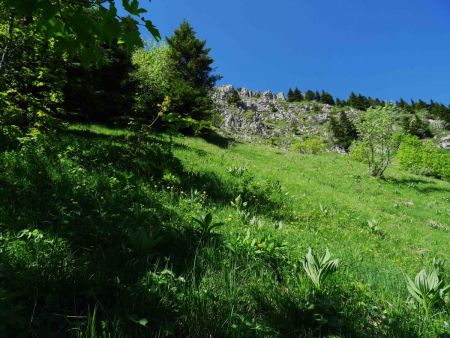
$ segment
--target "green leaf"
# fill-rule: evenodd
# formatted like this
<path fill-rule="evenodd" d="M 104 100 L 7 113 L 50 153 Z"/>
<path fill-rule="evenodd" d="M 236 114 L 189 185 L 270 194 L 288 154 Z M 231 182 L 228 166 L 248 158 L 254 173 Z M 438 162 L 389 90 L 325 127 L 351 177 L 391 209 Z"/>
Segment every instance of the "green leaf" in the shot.
<path fill-rule="evenodd" d="M 148 320 L 144 318 L 143 318 L 139 320 L 138 319 L 137 323 L 144 327 L 146 327 L 148 323 Z"/>
<path fill-rule="evenodd" d="M 144 22 L 145 26 L 147 29 L 157 41 L 160 41 L 161 39 L 160 33 L 158 29 L 156 28 L 151 20 L 146 19 L 142 18 L 142 19 Z"/>
<path fill-rule="evenodd" d="M 124 9 L 128 12 L 133 15 L 137 15 L 148 12 L 143 8 L 139 8 L 139 1 L 137 0 L 128 0 L 122 0 L 122 2 Z"/>

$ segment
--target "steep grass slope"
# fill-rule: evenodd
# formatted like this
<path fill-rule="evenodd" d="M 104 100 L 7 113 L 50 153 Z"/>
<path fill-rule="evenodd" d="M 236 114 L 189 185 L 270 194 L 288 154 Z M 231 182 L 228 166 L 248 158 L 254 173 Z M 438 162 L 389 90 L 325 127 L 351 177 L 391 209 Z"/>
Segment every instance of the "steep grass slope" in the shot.
<path fill-rule="evenodd" d="M 404 275 L 414 276 L 422 267 L 429 267 L 434 256 L 450 260 L 450 183 L 407 174 L 394 169 L 388 171 L 384 180 L 368 178 L 365 166 L 337 154 L 301 155 L 259 145 L 243 144 L 220 138 L 176 138 L 172 147 L 165 136 L 143 137 L 128 131 L 96 126 L 73 125 L 67 130 L 51 137 L 40 137 L 26 142 L 21 149 L 1 154 L 0 217 L 0 336 L 152 337 L 156 336 L 273 337 L 333 336 L 350 337 L 433 337 L 448 333 L 449 304 L 436 307 L 428 317 L 408 300 Z M 301 260 L 310 245 L 320 254 L 328 247 L 333 256 L 341 258 L 341 267 L 326 282 L 322 292 L 315 291 L 303 270 Z M 215 222 L 223 223 L 210 232 L 204 231 L 198 223 L 208 213 Z"/>

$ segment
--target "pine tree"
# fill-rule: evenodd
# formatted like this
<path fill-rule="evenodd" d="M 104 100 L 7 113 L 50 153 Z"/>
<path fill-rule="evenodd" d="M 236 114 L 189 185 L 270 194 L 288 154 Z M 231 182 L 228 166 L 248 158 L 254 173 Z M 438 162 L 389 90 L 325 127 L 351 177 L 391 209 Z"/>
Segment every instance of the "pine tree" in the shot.
<path fill-rule="evenodd" d="M 354 92 L 352 92 L 349 97 L 348 102 L 348 104 L 350 107 L 357 108 L 358 104 L 358 98 Z"/>
<path fill-rule="evenodd" d="M 211 89 L 221 77 L 217 75 L 212 74 L 213 70 L 212 65 L 214 61 L 209 54 L 211 50 L 210 48 L 206 48 L 206 41 L 201 41 L 196 37 L 196 33 L 188 22 L 184 21 L 177 30 L 176 28 L 173 36 L 166 39 L 168 44 L 170 47 L 170 57 L 176 62 L 177 68 L 184 78 L 193 88 L 200 88 Z"/>
<path fill-rule="evenodd" d="M 321 98 L 321 95 L 319 91 L 316 91 L 314 95 L 315 99 L 316 102 L 320 102 Z"/>
<path fill-rule="evenodd" d="M 320 98 L 320 102 L 326 104 L 333 105 L 335 104 L 333 96 L 329 93 L 323 90 Z"/>
<path fill-rule="evenodd" d="M 303 96 L 300 90 L 296 87 L 293 93 L 293 95 L 294 101 L 299 102 L 303 100 Z"/>
<path fill-rule="evenodd" d="M 175 64 L 176 70 L 180 75 L 180 78 L 174 86 L 176 89 L 172 99 L 173 109 L 178 113 L 182 115 L 189 115 L 195 119 L 202 119 L 207 118 L 212 107 L 212 102 L 208 95 L 216 83 L 221 77 L 213 73 L 212 65 L 214 61 L 209 54 L 210 49 L 206 47 L 206 41 L 201 41 L 196 37 L 196 33 L 188 22 L 184 21 L 174 33 L 172 37 L 166 39 L 170 49 L 169 56 Z"/>
<path fill-rule="evenodd" d="M 292 89 L 290 88 L 289 88 L 287 96 L 287 101 L 289 102 L 293 102 L 294 100 L 294 94 Z"/>
<path fill-rule="evenodd" d="M 305 96 L 305 100 L 309 101 L 313 101 L 315 99 L 315 95 L 313 91 L 309 90 L 307 92 L 306 90 Z"/>
<path fill-rule="evenodd" d="M 357 131 L 355 126 L 344 111 L 340 111 L 339 121 L 333 115 L 330 119 L 330 130 L 334 137 L 336 145 L 343 148 L 343 149 L 348 150 L 353 140 L 357 139 Z"/>

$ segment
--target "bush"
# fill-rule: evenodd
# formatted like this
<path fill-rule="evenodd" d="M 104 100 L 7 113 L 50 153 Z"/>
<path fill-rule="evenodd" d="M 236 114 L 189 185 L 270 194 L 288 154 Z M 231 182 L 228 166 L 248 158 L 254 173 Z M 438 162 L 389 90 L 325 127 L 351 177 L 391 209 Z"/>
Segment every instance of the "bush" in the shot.
<path fill-rule="evenodd" d="M 430 141 L 421 142 L 416 136 L 405 136 L 403 139 L 396 157 L 401 168 L 417 174 L 425 175 L 447 180 L 450 180 L 450 152 L 437 147 Z"/>
<path fill-rule="evenodd" d="M 169 47 L 164 44 L 157 46 L 152 46 L 150 50 L 140 49 L 134 52 L 132 58 L 132 62 L 135 69 L 131 75 L 137 84 L 137 92 L 135 102 L 135 112 L 139 115 L 149 117 L 158 113 L 158 103 L 162 102 L 165 96 L 171 96 L 173 83 L 177 75 L 174 69 L 175 66 L 169 56 Z"/>
<path fill-rule="evenodd" d="M 227 98 L 227 102 L 230 106 L 231 105 L 238 107 L 242 104 L 242 101 L 239 94 L 237 90 L 233 88 L 230 93 L 229 97 Z"/>
<path fill-rule="evenodd" d="M 366 146 L 366 145 L 361 142 L 355 142 L 350 146 L 349 151 L 350 157 L 354 160 L 365 164 L 369 164 L 367 159 L 366 154 L 368 150 Z"/>
<path fill-rule="evenodd" d="M 395 118 L 398 114 L 396 107 L 392 105 L 388 105 L 384 107 L 370 108 L 363 114 L 357 124 L 357 130 L 361 140 L 357 142 L 362 144 L 356 146 L 364 162 L 368 163 L 370 176 L 381 177 L 391 162 L 397 150 L 400 143 L 400 134 L 395 131 Z"/>
<path fill-rule="evenodd" d="M 305 154 L 316 154 L 323 153 L 326 149 L 327 144 L 324 138 L 320 137 L 312 137 L 303 141 L 297 142 L 292 145 L 291 150 Z"/>

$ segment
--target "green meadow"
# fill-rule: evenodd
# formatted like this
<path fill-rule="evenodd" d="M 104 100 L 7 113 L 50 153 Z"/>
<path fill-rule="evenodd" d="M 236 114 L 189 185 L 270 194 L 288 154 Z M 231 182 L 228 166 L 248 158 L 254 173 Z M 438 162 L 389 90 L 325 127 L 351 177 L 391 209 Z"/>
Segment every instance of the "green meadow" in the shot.
<path fill-rule="evenodd" d="M 433 258 L 450 259 L 450 183 L 430 178 L 408 174 L 392 166 L 382 179 L 370 178 L 365 165 L 339 154 L 303 155 L 263 145 L 244 143 L 218 136 L 198 137 L 175 137 L 172 143 L 167 135 L 142 135 L 126 130 L 94 125 L 71 124 L 66 130 L 26 140 L 19 149 L 0 154 L 0 217 L 3 230 L 0 239 L 0 279 L 0 336 L 147 337 L 447 337 L 449 330 L 449 304 L 437 304 L 428 314 L 411 300 L 406 285 L 406 276 L 414 278 L 421 269 L 432 267 Z M 301 262 L 310 246 L 320 256 L 328 247 L 332 258 L 339 258 L 339 268 L 325 279 L 320 290 L 314 287 Z"/>

